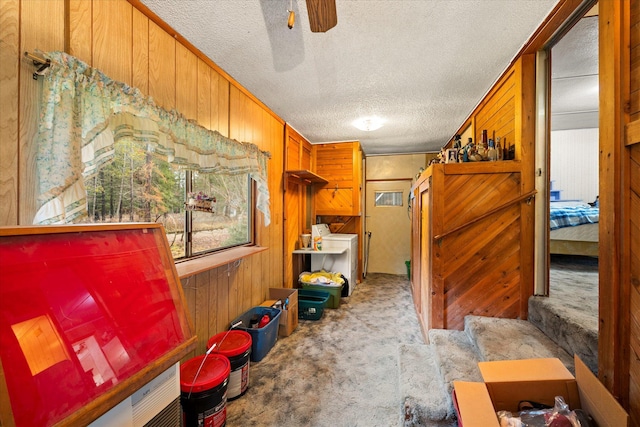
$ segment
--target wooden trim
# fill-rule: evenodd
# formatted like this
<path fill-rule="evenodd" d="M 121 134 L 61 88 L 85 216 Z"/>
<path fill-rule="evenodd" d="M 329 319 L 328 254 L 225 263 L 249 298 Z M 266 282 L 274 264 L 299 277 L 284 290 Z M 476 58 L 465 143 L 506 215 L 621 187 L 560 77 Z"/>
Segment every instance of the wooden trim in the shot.
<path fill-rule="evenodd" d="M 179 277 L 182 279 L 231 263 L 249 256 L 257 254 L 268 250 L 270 248 L 259 246 L 242 246 L 195 258 L 176 263 L 176 269 Z"/>
<path fill-rule="evenodd" d="M 104 231 L 128 229 L 162 228 L 162 225 L 158 223 L 111 223 L 107 224 L 80 224 L 58 225 L 44 225 L 38 226 L 28 225 L 5 227 L 0 227 L 0 236 L 29 235 L 70 233 L 81 232 L 87 232 Z"/>
<path fill-rule="evenodd" d="M 431 239 L 431 241 L 426 243 L 431 247 L 430 257 L 432 261 L 430 271 L 427 273 L 431 276 L 430 287 L 430 295 L 427 297 L 431 299 L 430 310 L 429 329 L 442 329 L 447 327 L 445 321 L 444 279 L 441 274 L 433 274 L 433 272 L 441 272 L 443 260 L 441 246 L 437 244 L 435 239 Z M 429 233 L 443 228 L 445 210 L 444 207 L 444 197 L 436 196 L 433 193 L 434 189 L 440 189 L 444 188 L 445 178 L 444 167 L 434 167 L 432 171 L 432 179 L 429 188 L 431 195 L 431 211 L 429 216 L 432 222 Z"/>
<path fill-rule="evenodd" d="M 599 311 L 598 378 L 614 396 L 620 396 L 624 374 L 620 370 L 620 365 L 627 365 L 623 355 L 623 343 L 620 331 L 621 311 L 623 311 L 620 300 L 621 262 L 621 229 L 620 225 L 622 212 L 621 175 L 621 146 L 624 111 L 623 89 L 621 80 L 622 52 L 622 25 L 623 1 L 600 1 L 599 8 L 599 74 L 600 92 L 599 143 L 600 147 L 599 170 L 600 219 L 599 224 Z"/>
<path fill-rule="evenodd" d="M 236 87 L 253 101 L 266 111 L 283 125 L 286 122 L 281 118 L 267 106 L 250 92 L 236 80 L 221 68 L 203 53 L 159 17 L 139 0 L 127 0 L 134 7 L 141 12 L 166 32 L 178 42 L 188 49 Z"/>

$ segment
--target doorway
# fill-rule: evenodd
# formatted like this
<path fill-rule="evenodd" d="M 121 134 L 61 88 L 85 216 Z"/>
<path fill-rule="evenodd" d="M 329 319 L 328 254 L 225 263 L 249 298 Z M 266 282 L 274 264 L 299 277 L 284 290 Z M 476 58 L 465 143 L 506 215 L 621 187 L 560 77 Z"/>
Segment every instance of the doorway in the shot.
<path fill-rule="evenodd" d="M 407 274 L 407 268 L 406 261 L 410 260 L 411 244 L 411 225 L 408 201 L 408 197 L 411 187 L 411 180 L 394 180 L 390 181 L 366 181 L 366 232 L 370 234 L 368 245 L 367 273 Z"/>
<path fill-rule="evenodd" d="M 536 230 L 536 279 L 535 295 L 550 295 L 554 274 L 554 267 L 566 268 L 577 261 L 580 270 L 586 262 L 596 273 L 592 283 L 597 289 L 598 223 L 598 212 L 581 211 L 583 207 L 588 209 L 597 204 L 599 180 L 599 127 L 598 20 L 597 2 L 584 2 L 575 17 L 568 21 L 538 54 L 537 64 L 538 111 L 536 167 L 536 189 L 547 197 L 538 197 L 536 201 L 536 215 L 538 226 Z M 596 224 L 583 224 L 592 219 Z"/>

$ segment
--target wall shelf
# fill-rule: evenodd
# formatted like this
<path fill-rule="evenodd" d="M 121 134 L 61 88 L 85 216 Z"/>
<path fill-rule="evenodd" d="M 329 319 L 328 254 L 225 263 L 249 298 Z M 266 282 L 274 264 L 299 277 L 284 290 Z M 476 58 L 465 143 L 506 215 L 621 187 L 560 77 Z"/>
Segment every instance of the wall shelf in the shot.
<path fill-rule="evenodd" d="M 293 170 L 289 171 L 285 171 L 286 178 L 291 178 L 298 179 L 305 182 L 312 184 L 317 183 L 324 183 L 324 184 L 328 183 L 328 180 L 308 170 Z"/>

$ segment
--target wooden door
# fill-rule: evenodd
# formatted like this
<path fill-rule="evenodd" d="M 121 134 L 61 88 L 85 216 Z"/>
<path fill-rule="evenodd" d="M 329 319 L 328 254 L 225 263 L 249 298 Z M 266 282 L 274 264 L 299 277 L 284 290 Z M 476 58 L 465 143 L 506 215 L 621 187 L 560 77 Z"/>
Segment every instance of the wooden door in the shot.
<path fill-rule="evenodd" d="M 367 219 L 366 228 L 371 234 L 367 272 L 406 275 L 407 271 L 406 261 L 410 260 L 411 252 L 411 223 L 407 206 L 408 195 L 410 191 L 411 181 L 407 180 L 399 180 L 395 181 L 371 181 L 366 183 L 366 205 Z"/>

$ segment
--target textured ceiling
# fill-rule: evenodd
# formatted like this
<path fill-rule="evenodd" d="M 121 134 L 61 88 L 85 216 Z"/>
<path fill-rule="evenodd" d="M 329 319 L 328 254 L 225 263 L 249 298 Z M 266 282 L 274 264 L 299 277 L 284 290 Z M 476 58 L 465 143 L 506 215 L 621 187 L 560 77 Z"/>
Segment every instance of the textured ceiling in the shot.
<path fill-rule="evenodd" d="M 337 0 L 338 25 L 325 33 L 310 33 L 305 0 L 291 1 L 297 22 L 291 31 L 286 27 L 290 0 L 141 0 L 144 4 L 313 143 L 336 141 L 359 140 L 366 155 L 438 151 L 452 136 L 555 5 L 557 0 Z M 386 121 L 383 127 L 373 132 L 358 131 L 351 123 L 359 117 L 377 115 Z"/>
<path fill-rule="evenodd" d="M 598 120 L 599 96 L 598 65 L 598 16 L 589 16 L 581 19 L 551 50 L 552 75 L 551 90 L 551 122 L 552 130 L 559 130 L 589 128 L 595 128 L 599 126 Z"/>

